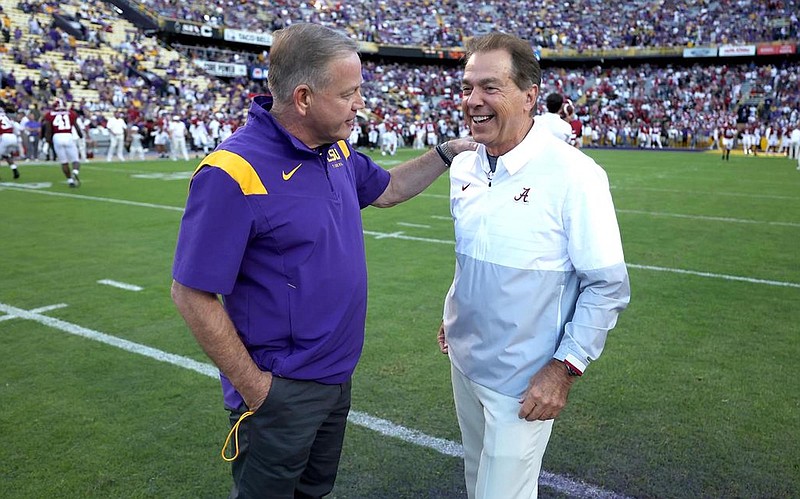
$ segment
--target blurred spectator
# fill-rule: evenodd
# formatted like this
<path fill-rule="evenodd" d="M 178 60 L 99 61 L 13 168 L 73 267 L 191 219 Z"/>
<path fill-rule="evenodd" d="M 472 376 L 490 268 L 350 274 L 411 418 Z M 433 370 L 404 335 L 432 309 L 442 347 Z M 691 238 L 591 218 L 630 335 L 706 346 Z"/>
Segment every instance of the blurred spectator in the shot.
<path fill-rule="evenodd" d="M 25 160 L 37 160 L 38 158 L 40 142 L 42 135 L 42 124 L 36 117 L 34 112 L 31 111 L 27 113 L 27 119 L 24 125 L 25 129 L 26 144 L 25 147 Z"/>

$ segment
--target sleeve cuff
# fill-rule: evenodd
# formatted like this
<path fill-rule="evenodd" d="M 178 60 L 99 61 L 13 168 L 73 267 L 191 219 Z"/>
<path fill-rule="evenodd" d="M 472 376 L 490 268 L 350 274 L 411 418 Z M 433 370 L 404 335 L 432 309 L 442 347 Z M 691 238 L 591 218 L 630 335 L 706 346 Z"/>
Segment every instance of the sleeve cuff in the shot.
<path fill-rule="evenodd" d="M 573 370 L 577 372 L 582 375 L 588 366 L 577 357 L 569 352 L 563 359 L 556 359 L 563 362 L 569 366 Z"/>

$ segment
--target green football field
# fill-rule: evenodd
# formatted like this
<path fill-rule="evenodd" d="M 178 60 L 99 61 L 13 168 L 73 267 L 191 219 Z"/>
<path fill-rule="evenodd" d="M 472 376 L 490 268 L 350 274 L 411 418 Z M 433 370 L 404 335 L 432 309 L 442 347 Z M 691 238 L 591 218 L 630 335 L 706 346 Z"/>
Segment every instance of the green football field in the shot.
<path fill-rule="evenodd" d="M 725 163 L 714 153 L 589 150 L 609 174 L 631 279 L 632 302 L 607 341 L 605 353 L 573 387 L 568 407 L 556 423 L 543 466 L 539 497 L 800 497 L 800 382 L 795 370 L 800 353 L 800 173 L 790 159 L 735 156 Z M 7 167 L 0 167 L 0 385 L 0 498 L 222 498 L 229 491 L 229 468 L 218 455 L 229 428 L 214 370 L 175 310 L 169 296 L 172 256 L 189 177 L 197 162 L 152 161 L 84 164 L 80 189 L 68 189 L 58 165 L 20 165 L 22 178 L 14 182 Z M 334 498 L 465 498 L 459 439 L 452 401 L 447 358 L 438 352 L 435 336 L 454 266 L 452 223 L 449 216 L 447 178 L 441 178 L 420 196 L 396 208 L 363 210 L 370 283 L 370 298 L 364 354 L 355 375 L 352 412 Z M 415 153 L 403 149 L 395 158 L 376 157 L 387 169 Z"/>

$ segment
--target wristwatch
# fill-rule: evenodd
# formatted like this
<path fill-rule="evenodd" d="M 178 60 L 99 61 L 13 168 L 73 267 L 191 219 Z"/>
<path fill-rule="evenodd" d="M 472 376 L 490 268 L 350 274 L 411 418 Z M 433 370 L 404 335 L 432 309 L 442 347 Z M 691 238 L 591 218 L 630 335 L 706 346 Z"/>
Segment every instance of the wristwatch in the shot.
<path fill-rule="evenodd" d="M 565 360 L 561 362 L 564 364 L 564 365 L 566 369 L 569 376 L 574 377 L 578 377 L 582 376 L 583 373 L 577 369 L 571 364 L 567 361 Z"/>
<path fill-rule="evenodd" d="M 439 144 L 434 148 L 444 162 L 448 169 L 451 165 L 453 160 L 456 155 L 449 146 L 448 141 L 443 143 Z"/>

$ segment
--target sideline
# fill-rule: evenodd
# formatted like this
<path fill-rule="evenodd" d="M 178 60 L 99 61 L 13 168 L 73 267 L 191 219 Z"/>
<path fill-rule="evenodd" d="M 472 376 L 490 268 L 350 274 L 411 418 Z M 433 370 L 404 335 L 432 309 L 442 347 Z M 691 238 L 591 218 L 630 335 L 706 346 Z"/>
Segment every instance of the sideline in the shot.
<path fill-rule="evenodd" d="M 800 288 L 800 283 L 769 280 L 744 276 L 736 276 L 686 269 L 670 268 L 626 262 L 627 266 L 635 269 L 683 274 L 734 281 L 785 287 Z M 0 186 L 0 191 L 5 189 L 23 192 L 72 198 L 167 210 L 179 212 L 184 212 L 183 207 L 179 207 L 92 196 L 62 192 L 35 190 L 14 187 Z M 758 223 L 796 227 L 800 224 L 788 222 L 760 222 L 749 220 L 674 214 L 651 212 L 640 212 L 636 210 L 618 210 L 616 211 L 654 216 L 672 216 L 684 218 L 715 221 L 728 223 L 732 222 L 741 223 Z M 408 236 L 401 231 L 390 233 L 385 233 L 365 230 L 364 234 L 380 239 L 388 238 L 454 245 L 454 241 L 420 237 Z M 421 196 L 436 197 L 448 197 L 443 195 L 427 194 L 422 193 Z M 782 199 L 794 199 L 796 198 L 778 197 Z M 775 198 L 777 196 L 758 196 Z"/>
<path fill-rule="evenodd" d="M 743 276 L 737 276 L 698 271 L 637 264 L 626 262 L 627 267 L 641 270 L 645 270 L 683 274 L 724 280 L 745 282 L 753 284 L 760 284 L 783 287 L 800 288 L 800 283 L 760 279 Z M 402 231 L 391 233 L 384 233 L 364 230 L 364 234 L 373 236 L 377 239 L 396 239 L 454 245 L 454 241 L 410 236 L 405 235 Z"/>
<path fill-rule="evenodd" d="M 214 379 L 219 379 L 219 371 L 215 366 L 124 339 L 41 314 L 40 312 L 65 307 L 64 303 L 30 310 L 26 310 L 0 303 L 0 321 L 15 319 L 29 320 L 67 333 L 109 345 L 133 353 L 190 370 Z M 352 423 L 367 428 L 385 436 L 396 438 L 415 445 L 428 448 L 447 456 L 463 458 L 463 448 L 459 443 L 427 435 L 417 430 L 407 428 L 362 412 L 351 410 L 347 420 Z M 551 488 L 574 497 L 585 498 L 626 499 L 626 496 L 611 492 L 595 486 L 542 470 L 540 477 L 540 485 Z"/>

